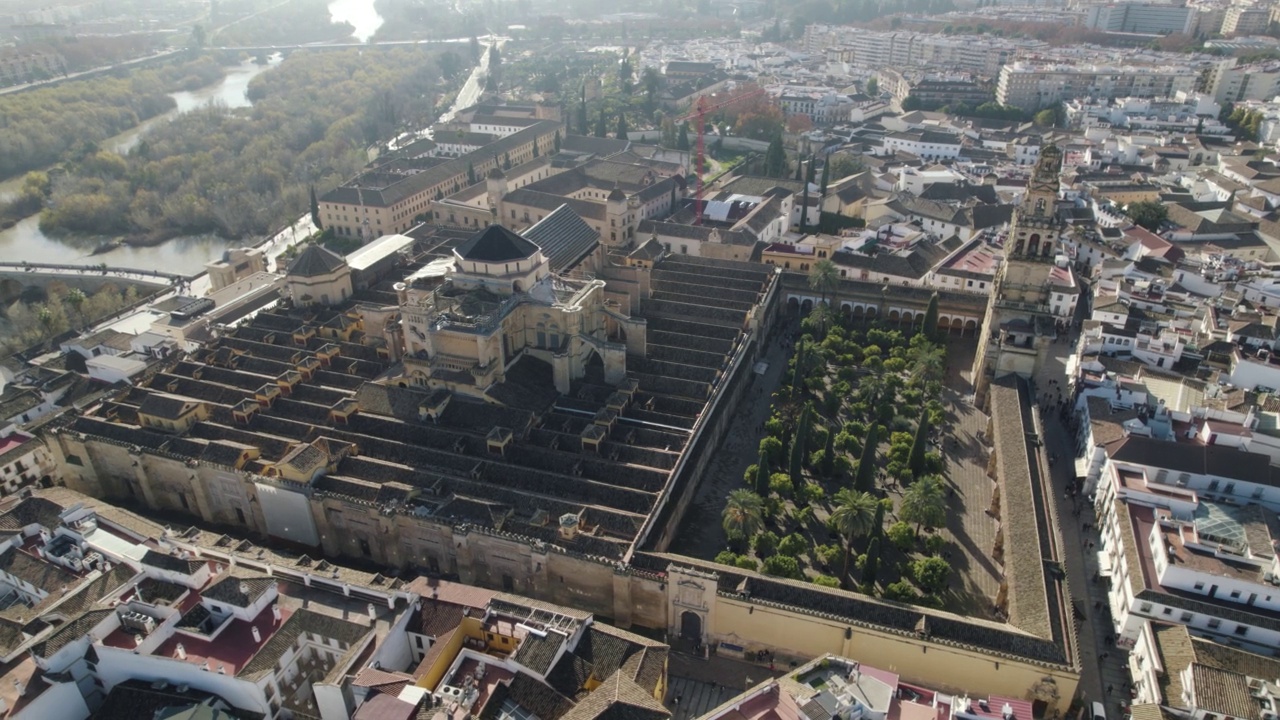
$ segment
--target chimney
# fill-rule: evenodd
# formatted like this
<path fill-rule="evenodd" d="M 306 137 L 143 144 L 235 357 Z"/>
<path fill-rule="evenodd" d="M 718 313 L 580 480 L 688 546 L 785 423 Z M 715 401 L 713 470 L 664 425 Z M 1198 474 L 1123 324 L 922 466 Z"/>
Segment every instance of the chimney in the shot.
<path fill-rule="evenodd" d="M 225 664 L 220 663 L 218 669 L 218 673 L 222 675 L 226 675 L 226 669 Z"/>
<path fill-rule="evenodd" d="M 178 643 L 176 646 L 176 652 L 175 654 L 178 659 L 183 660 L 187 660 L 187 654 L 183 643 Z"/>
<path fill-rule="evenodd" d="M 261 634 L 257 626 L 252 626 L 251 629 L 252 636 L 255 643 L 260 643 L 262 639 Z"/>
<path fill-rule="evenodd" d="M 367 603 L 367 609 L 368 615 L 371 623 L 376 622 L 377 617 L 375 607 L 373 603 Z"/>
<path fill-rule="evenodd" d="M 135 647 L 140 646 L 143 642 L 145 638 L 141 635 L 134 635 Z"/>
<path fill-rule="evenodd" d="M 26 686 L 20 679 L 14 678 L 13 683 L 17 696 L 20 697 L 24 696 L 26 691 Z"/>
<path fill-rule="evenodd" d="M 242 595 L 248 596 L 250 588 L 246 582 L 242 581 L 239 585 L 239 590 Z"/>
<path fill-rule="evenodd" d="M 272 609 L 273 613 L 273 618 L 277 623 L 281 621 L 282 615 L 279 605 L 273 605 Z"/>

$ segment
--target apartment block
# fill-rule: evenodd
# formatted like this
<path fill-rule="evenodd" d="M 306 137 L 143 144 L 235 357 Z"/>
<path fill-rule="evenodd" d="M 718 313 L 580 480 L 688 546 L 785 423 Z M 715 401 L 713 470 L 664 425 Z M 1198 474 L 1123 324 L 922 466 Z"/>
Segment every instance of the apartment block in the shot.
<path fill-rule="evenodd" d="M 997 85 L 996 102 L 1032 111 L 1074 98 L 1109 99 L 1124 97 L 1151 98 L 1171 97 L 1180 92 L 1191 92 L 1196 85 L 1197 73 L 1188 67 L 1104 66 L 1030 63 L 1020 61 L 1003 67 Z"/>

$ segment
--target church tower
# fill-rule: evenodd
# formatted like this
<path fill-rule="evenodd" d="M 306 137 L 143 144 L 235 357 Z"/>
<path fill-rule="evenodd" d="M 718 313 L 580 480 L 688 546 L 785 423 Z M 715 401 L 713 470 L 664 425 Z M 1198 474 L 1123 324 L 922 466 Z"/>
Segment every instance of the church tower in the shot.
<path fill-rule="evenodd" d="M 1056 334 L 1056 321 L 1050 306 L 1051 278 L 1065 224 L 1056 211 L 1062 156 L 1061 150 L 1051 145 L 1043 148 L 1028 183 L 1026 195 L 1014 212 L 1010 232 L 1004 244 L 1005 257 L 997 275 L 995 286 L 989 300 L 973 371 L 976 399 L 982 403 L 990 380 L 1012 373 L 1030 377 L 1038 371 Z"/>

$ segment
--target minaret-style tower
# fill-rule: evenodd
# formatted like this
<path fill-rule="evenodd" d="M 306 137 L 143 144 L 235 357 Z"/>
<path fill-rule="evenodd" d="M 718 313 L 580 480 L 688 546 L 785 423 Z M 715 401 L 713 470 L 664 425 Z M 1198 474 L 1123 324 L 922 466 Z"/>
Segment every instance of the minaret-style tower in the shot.
<path fill-rule="evenodd" d="M 1056 334 L 1056 322 L 1050 306 L 1051 277 L 1065 223 L 1056 212 L 1062 157 L 1061 149 L 1051 145 L 1043 148 L 1028 184 L 1026 193 L 1020 205 L 1014 212 L 1009 235 L 1004 244 L 1005 256 L 990 297 L 973 369 L 976 399 L 981 404 L 990 380 L 1012 373 L 1032 377 L 1042 365 L 1048 348 Z"/>

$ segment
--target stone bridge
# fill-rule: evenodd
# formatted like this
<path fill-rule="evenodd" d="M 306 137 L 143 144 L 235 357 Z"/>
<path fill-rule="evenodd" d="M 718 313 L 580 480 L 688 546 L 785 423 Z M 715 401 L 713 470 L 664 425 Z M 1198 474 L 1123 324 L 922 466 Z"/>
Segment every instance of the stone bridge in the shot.
<path fill-rule="evenodd" d="M 77 288 L 90 295 L 95 293 L 108 283 L 114 283 L 120 286 L 137 285 L 141 296 L 145 296 L 177 282 L 187 280 L 186 276 L 154 271 L 122 268 L 63 265 L 48 265 L 13 263 L 0 263 L 0 304 L 7 306 L 22 297 L 38 301 L 44 297 L 50 284 L 57 282 L 72 288 Z"/>
<path fill-rule="evenodd" d="M 931 288 L 886 285 L 843 278 L 834 298 L 827 299 L 838 304 L 842 313 L 856 318 L 879 319 L 904 325 L 916 324 L 922 321 L 931 297 L 935 291 Z M 939 326 L 956 335 L 975 336 L 984 319 L 987 303 L 987 295 L 938 290 L 939 302 Z M 783 272 L 783 300 L 787 312 L 807 314 L 822 298 L 820 293 L 809 288 L 807 275 L 799 272 Z"/>

